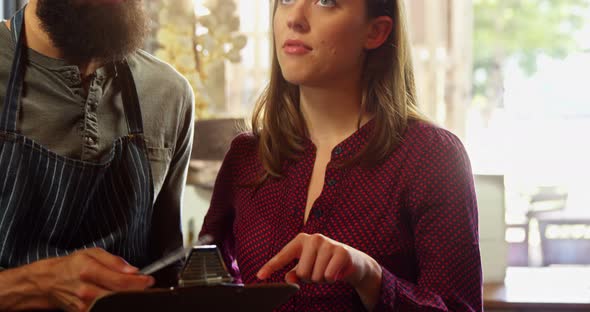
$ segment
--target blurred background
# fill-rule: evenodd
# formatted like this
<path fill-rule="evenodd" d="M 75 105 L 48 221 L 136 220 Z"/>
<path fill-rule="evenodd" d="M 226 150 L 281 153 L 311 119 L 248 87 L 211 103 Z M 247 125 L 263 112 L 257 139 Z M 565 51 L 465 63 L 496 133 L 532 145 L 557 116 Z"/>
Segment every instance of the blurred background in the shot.
<path fill-rule="evenodd" d="M 590 265 L 590 112 L 588 77 L 590 70 L 590 0 L 406 0 L 421 109 L 428 116 L 461 137 L 468 150 L 476 177 L 480 211 L 480 225 L 486 281 L 502 281 L 520 268 L 553 268 L 555 272 L 565 267 L 579 270 Z M 214 178 L 229 142 L 245 118 L 249 117 L 256 99 L 267 82 L 271 53 L 270 20 L 272 5 L 268 0 L 150 0 L 144 2 L 152 17 L 152 35 L 145 49 L 170 63 L 189 79 L 197 95 L 197 129 L 183 219 L 187 245 L 194 239 L 207 209 Z M 24 2 L 2 0 L 0 15 L 7 18 Z M 583 296 L 590 302 L 590 283 Z"/>

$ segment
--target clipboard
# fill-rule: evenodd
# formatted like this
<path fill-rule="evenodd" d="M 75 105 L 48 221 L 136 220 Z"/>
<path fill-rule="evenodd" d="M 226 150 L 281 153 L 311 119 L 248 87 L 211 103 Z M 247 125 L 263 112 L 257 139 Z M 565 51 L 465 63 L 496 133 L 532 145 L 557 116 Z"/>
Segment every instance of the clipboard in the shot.
<path fill-rule="evenodd" d="M 148 274 L 186 256 L 185 264 L 180 275 L 179 286 L 168 289 L 149 289 L 141 291 L 117 292 L 97 299 L 90 308 L 90 312 L 139 311 L 143 312 L 160 311 L 222 311 L 271 311 L 285 302 L 300 289 L 297 284 L 281 283 L 263 283 L 246 285 L 230 283 L 232 279 L 227 270 L 217 246 L 200 244 L 186 248 L 181 248 L 160 259 L 142 270 L 142 274 Z"/>
<path fill-rule="evenodd" d="M 267 283 L 246 285 L 238 284 L 228 284 L 192 286 L 168 289 L 151 289 L 144 291 L 114 293 L 98 299 L 94 302 L 89 311 L 93 312 L 132 311 L 150 312 L 169 311 L 240 311 L 244 310 L 253 311 L 271 311 L 288 300 L 294 294 L 299 290 L 299 286 L 295 284 L 281 283 Z"/>

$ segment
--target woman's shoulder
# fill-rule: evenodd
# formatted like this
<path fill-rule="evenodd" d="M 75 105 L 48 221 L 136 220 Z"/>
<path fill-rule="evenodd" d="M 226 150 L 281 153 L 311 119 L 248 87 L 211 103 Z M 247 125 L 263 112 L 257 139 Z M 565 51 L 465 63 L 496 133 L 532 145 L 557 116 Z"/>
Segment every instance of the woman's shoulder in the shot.
<path fill-rule="evenodd" d="M 258 139 L 252 132 L 248 131 L 239 134 L 233 138 L 230 148 L 225 158 L 229 157 L 241 159 L 246 158 L 256 157 L 258 148 Z"/>
<path fill-rule="evenodd" d="M 419 121 L 415 120 L 410 122 L 402 140 L 402 145 L 404 145 L 413 153 L 428 157 L 436 157 L 437 155 L 450 156 L 449 154 L 462 154 L 464 151 L 464 147 L 459 137 L 450 131 L 427 121 Z"/>
<path fill-rule="evenodd" d="M 258 144 L 258 139 L 253 133 L 249 131 L 245 131 L 240 133 L 233 138 L 231 143 L 231 147 L 241 149 L 256 148 Z"/>
<path fill-rule="evenodd" d="M 425 121 L 410 121 L 404 137 L 404 141 L 412 141 L 412 143 L 418 143 L 428 145 L 434 144 L 443 146 L 460 144 L 461 140 L 452 132 L 437 125 L 431 122 Z"/>
<path fill-rule="evenodd" d="M 232 140 L 230 148 L 225 157 L 223 165 L 225 169 L 224 177 L 235 185 L 246 185 L 251 184 L 256 181 L 262 169 L 261 163 L 258 154 L 258 137 L 251 132 L 244 132 L 239 134 Z"/>

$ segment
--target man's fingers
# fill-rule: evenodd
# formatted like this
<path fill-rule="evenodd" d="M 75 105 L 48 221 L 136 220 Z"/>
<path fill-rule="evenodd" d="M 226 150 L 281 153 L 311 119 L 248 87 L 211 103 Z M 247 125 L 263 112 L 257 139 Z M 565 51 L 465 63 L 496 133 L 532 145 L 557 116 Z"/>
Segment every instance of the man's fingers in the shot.
<path fill-rule="evenodd" d="M 103 265 L 113 270 L 118 271 L 122 273 L 136 273 L 139 269 L 129 264 L 122 258 L 111 254 L 103 249 L 99 248 L 90 248 L 80 252 L 89 256 L 90 256 Z"/>
<path fill-rule="evenodd" d="M 98 262 L 89 262 L 80 273 L 80 279 L 85 282 L 94 284 L 107 290 L 114 291 L 137 290 L 142 290 L 153 285 L 154 281 L 153 277 L 144 275 L 129 274 L 121 273 L 114 271 Z"/>
<path fill-rule="evenodd" d="M 81 301 L 77 300 L 78 301 L 73 301 L 66 305 L 64 304 L 62 307 L 64 311 L 71 312 L 84 312 L 88 310 L 89 306 L 85 303 Z"/>
<path fill-rule="evenodd" d="M 97 298 L 103 297 L 111 292 L 106 289 L 87 283 L 83 283 L 76 289 L 75 294 L 81 301 L 87 305 L 90 305 Z"/>
<path fill-rule="evenodd" d="M 306 234 L 300 234 L 292 240 L 278 253 L 261 268 L 256 275 L 258 279 L 263 280 L 268 278 L 275 272 L 279 270 L 292 261 L 292 260 L 297 259 L 300 257 L 302 250 L 304 236 L 310 236 Z"/>
<path fill-rule="evenodd" d="M 53 304 L 63 310 L 69 312 L 74 312 L 85 311 L 89 308 L 87 304 L 77 297 L 75 293 L 63 292 L 54 293 L 51 299 Z"/>

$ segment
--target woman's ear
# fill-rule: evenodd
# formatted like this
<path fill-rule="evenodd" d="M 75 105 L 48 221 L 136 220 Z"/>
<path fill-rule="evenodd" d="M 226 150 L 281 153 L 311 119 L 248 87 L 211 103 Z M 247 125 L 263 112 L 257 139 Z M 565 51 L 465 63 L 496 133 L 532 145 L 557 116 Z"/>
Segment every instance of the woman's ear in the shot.
<path fill-rule="evenodd" d="M 391 17 L 385 16 L 380 16 L 373 19 L 370 23 L 368 31 L 367 39 L 365 43 L 365 49 L 372 50 L 380 47 L 386 41 L 390 34 L 392 30 L 393 26 L 393 21 Z"/>

